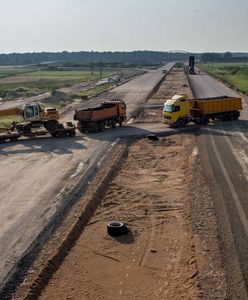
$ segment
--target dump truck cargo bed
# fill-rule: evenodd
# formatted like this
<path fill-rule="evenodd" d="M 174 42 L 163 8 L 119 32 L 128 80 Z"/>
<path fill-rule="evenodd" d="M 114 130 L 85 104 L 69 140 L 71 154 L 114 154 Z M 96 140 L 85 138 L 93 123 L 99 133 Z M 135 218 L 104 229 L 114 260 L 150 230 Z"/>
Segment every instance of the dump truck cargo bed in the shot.
<path fill-rule="evenodd" d="M 92 131 L 95 132 L 101 131 L 105 129 L 105 126 L 112 126 L 114 128 L 118 122 L 121 127 L 123 123 L 126 119 L 126 105 L 124 101 L 119 99 L 114 99 L 114 100 L 102 102 L 99 106 L 79 110 L 75 110 L 74 119 L 78 121 L 77 127 L 80 132 Z"/>
<path fill-rule="evenodd" d="M 208 115 L 221 113 L 225 112 L 236 111 L 242 110 L 242 103 L 241 98 L 235 97 L 230 97 L 224 96 L 226 97 L 218 97 L 199 99 L 189 99 L 191 113 L 194 114 L 200 111 L 201 115 Z"/>

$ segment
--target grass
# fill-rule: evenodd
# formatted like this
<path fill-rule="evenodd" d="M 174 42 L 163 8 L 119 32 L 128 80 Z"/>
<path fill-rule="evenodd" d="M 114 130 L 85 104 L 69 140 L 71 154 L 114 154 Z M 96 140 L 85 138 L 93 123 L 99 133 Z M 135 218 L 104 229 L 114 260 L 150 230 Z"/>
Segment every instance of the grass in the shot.
<path fill-rule="evenodd" d="M 37 70 L 31 71 L 27 69 L 7 68 L 0 68 L 0 78 L 7 77 L 11 77 L 16 76 L 16 82 L 4 82 L 0 84 L 0 97 L 2 98 L 6 96 L 8 91 L 11 91 L 21 87 L 29 89 L 32 94 L 32 90 L 37 90 L 41 93 L 47 92 L 51 92 L 57 89 L 64 87 L 68 87 L 75 84 L 92 80 L 96 80 L 100 78 L 99 72 L 93 71 L 93 77 L 91 71 L 54 71 L 47 71 Z M 109 76 L 113 73 L 110 71 L 102 71 L 102 77 L 104 78 Z M 22 76 L 31 79 L 24 82 L 17 82 L 19 77 L 21 81 Z"/>
<path fill-rule="evenodd" d="M 9 128 L 10 127 L 12 122 L 14 121 L 15 122 L 23 122 L 24 120 L 22 116 L 10 116 L 6 117 L 0 117 L 0 132 L 4 130 L 1 130 L 1 127 L 5 128 Z"/>
<path fill-rule="evenodd" d="M 83 81 L 99 79 L 100 78 L 100 74 L 99 71 L 94 71 L 93 73 L 93 77 L 91 71 L 84 70 L 80 71 L 75 70 L 63 71 L 47 71 L 37 70 L 39 71 L 28 72 L 30 73 L 25 73 L 25 76 L 38 77 L 54 77 L 63 79 L 64 77 L 69 78 L 81 78 L 79 79 Z M 102 78 L 107 77 L 112 73 L 108 71 L 107 71 L 103 71 L 102 74 Z"/>
<path fill-rule="evenodd" d="M 238 89 L 243 92 L 243 93 L 248 94 L 248 64 L 244 63 L 223 63 L 221 64 L 209 64 L 201 65 L 201 67 L 210 73 L 219 78 L 223 80 L 232 86 L 236 87 Z"/>
<path fill-rule="evenodd" d="M 28 73 L 32 72 L 31 71 L 31 69 L 27 69 L 12 67 L 1 67 L 0 70 L 0 79 L 3 78 L 14 76 L 21 75 Z"/>
<path fill-rule="evenodd" d="M 100 93 L 105 91 L 114 85 L 111 83 L 105 83 L 100 85 L 99 85 L 95 87 L 79 93 L 76 93 L 72 94 L 72 97 L 75 98 L 81 98 L 79 97 L 85 98 L 95 96 Z"/>

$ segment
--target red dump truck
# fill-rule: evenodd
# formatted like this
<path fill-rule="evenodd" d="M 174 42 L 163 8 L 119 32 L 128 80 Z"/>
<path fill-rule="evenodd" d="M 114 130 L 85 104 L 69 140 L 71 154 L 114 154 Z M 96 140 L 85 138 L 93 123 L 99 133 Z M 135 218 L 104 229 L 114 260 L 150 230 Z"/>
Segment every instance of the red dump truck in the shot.
<path fill-rule="evenodd" d="M 78 130 L 82 133 L 88 131 L 96 132 L 103 131 L 107 125 L 115 128 L 118 122 L 120 127 L 126 119 L 126 105 L 124 101 L 119 99 L 112 99 L 114 100 L 106 101 L 102 102 L 99 106 L 79 110 L 75 110 L 74 120 L 78 121 L 77 126 Z"/>

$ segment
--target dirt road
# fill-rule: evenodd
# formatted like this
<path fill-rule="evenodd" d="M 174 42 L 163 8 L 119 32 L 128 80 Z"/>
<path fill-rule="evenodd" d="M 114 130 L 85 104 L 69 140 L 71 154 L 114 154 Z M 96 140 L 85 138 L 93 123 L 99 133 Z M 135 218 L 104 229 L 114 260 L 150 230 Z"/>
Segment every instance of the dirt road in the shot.
<path fill-rule="evenodd" d="M 114 145 L 115 136 L 101 135 L 90 137 L 79 135 L 74 139 L 69 138 L 63 139 L 40 138 L 35 140 L 24 140 L 14 144 L 4 144 L 0 146 L 0 166 L 2 175 L 0 179 L 1 199 L 0 204 L 1 212 L 0 225 L 2 229 L 0 235 L 0 285 L 1 289 L 13 274 L 25 272 L 27 265 L 27 261 L 32 262 L 32 249 L 38 250 L 56 227 L 61 220 L 61 215 L 77 195 L 79 189 L 86 185 L 89 179 L 98 168 L 98 163 Z M 130 81 L 127 88 L 129 103 L 134 102 L 129 108 L 130 112 L 137 102 L 145 99 L 162 77 L 161 70 L 157 70 L 141 76 L 139 80 Z M 138 93 L 140 81 L 146 87 L 145 92 Z M 125 94 L 123 85 L 122 90 L 121 97 Z M 143 134 L 150 131 L 142 130 Z M 118 97 L 118 90 L 114 94 Z M 56 221 L 53 221 L 54 215 Z"/>
<path fill-rule="evenodd" d="M 210 187 L 218 218 L 220 238 L 224 263 L 226 270 L 228 286 L 228 297 L 234 299 L 247 299 L 248 271 L 248 213 L 247 199 L 248 189 L 248 105 L 247 97 L 243 97 L 243 110 L 239 121 L 225 122 L 216 122 L 201 128 L 198 133 L 198 140 L 201 162 L 205 171 L 206 182 Z M 222 95 L 239 96 L 226 86 L 206 74 L 190 76 L 191 84 L 197 97 L 218 96 Z"/>

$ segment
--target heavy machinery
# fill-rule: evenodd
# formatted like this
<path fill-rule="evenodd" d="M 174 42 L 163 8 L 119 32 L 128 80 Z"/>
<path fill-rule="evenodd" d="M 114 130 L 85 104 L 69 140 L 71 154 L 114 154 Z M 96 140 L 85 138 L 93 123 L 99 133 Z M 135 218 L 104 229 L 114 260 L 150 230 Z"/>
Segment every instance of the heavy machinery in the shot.
<path fill-rule="evenodd" d="M 78 121 L 77 127 L 80 132 L 92 131 L 94 132 L 103 131 L 107 125 L 115 128 L 118 122 L 120 127 L 122 124 L 126 119 L 126 105 L 124 101 L 119 99 L 114 99 L 112 100 L 103 102 L 98 106 L 80 110 L 76 110 L 74 116 L 74 120 Z"/>
<path fill-rule="evenodd" d="M 63 137 L 68 136 L 72 137 L 76 135 L 75 128 L 71 122 L 67 122 L 66 126 L 59 122 L 59 114 L 57 109 L 50 107 L 43 109 L 41 107 L 38 103 L 33 103 L 29 104 L 24 104 L 23 106 L 0 110 L 0 117 L 17 116 L 21 116 L 24 120 L 20 122 L 13 122 L 9 128 L 1 128 L 1 132 L 5 131 L 5 133 L 0 135 L 0 142 L 3 142 L 7 140 L 16 140 L 22 136 L 32 136 L 43 135 L 49 133 L 54 137 Z M 35 129 L 41 129 L 44 127 L 45 131 L 38 131 Z"/>
<path fill-rule="evenodd" d="M 188 95 L 175 95 L 164 103 L 163 114 L 164 119 L 164 123 L 177 127 L 183 127 L 190 122 L 197 124 L 207 124 L 210 119 L 215 120 L 229 121 L 238 119 L 240 115 L 240 110 L 242 110 L 242 103 L 241 98 L 224 96 L 218 97 L 207 98 L 193 99 L 188 99 Z"/>
<path fill-rule="evenodd" d="M 189 56 L 189 63 L 188 70 L 189 74 L 195 74 L 195 67 L 194 69 L 195 65 L 195 57 L 193 56 Z"/>

